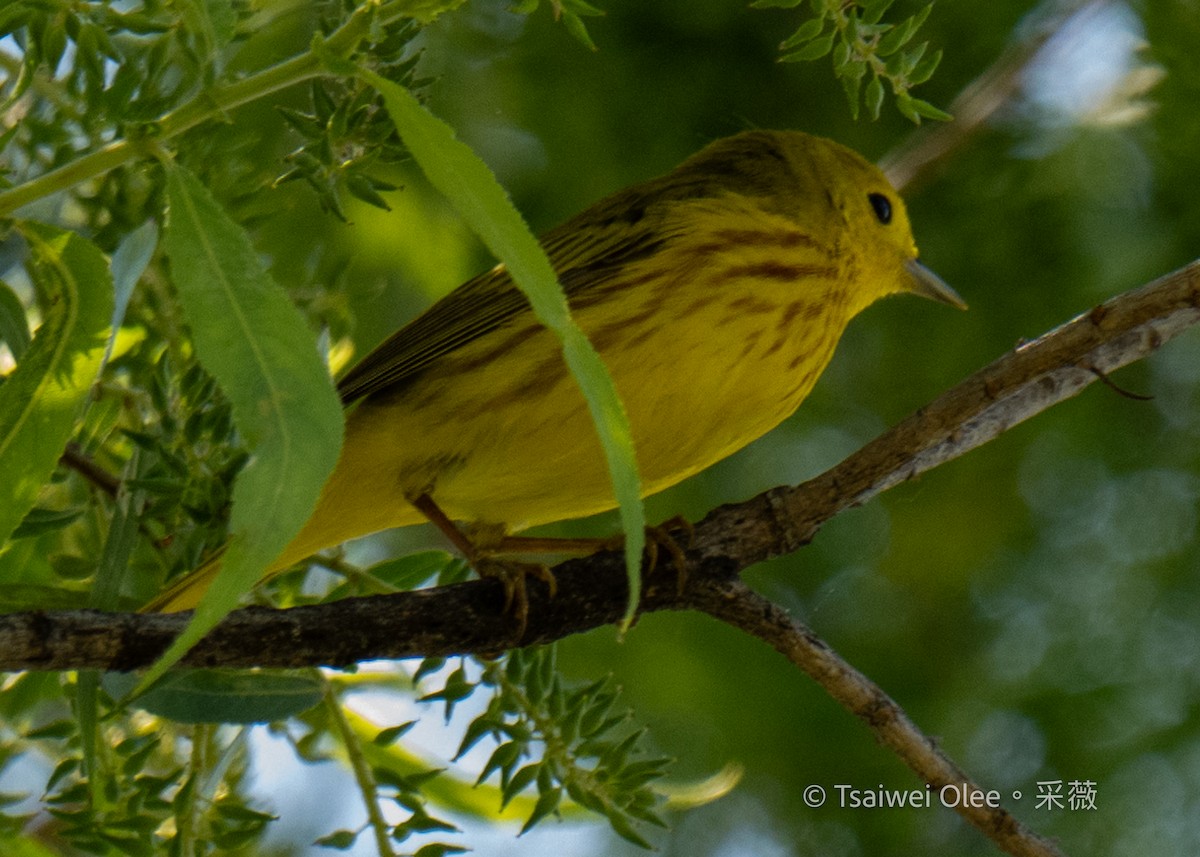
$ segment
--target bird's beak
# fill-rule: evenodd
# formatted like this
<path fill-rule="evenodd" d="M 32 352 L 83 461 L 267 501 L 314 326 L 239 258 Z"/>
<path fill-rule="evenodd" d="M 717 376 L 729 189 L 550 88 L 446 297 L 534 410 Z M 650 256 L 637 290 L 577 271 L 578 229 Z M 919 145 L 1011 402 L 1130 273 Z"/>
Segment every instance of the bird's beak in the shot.
<path fill-rule="evenodd" d="M 936 274 L 916 259 L 910 259 L 905 264 L 905 268 L 911 279 L 910 289 L 913 293 L 942 302 L 963 310 L 967 310 L 967 305 L 960 295 Z"/>

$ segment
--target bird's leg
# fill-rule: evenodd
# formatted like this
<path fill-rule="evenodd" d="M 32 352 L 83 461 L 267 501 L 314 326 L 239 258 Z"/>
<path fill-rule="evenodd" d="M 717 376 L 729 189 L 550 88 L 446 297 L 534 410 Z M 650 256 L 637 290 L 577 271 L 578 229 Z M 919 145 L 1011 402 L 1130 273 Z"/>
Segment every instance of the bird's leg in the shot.
<path fill-rule="evenodd" d="M 608 537 L 586 538 L 539 537 L 504 535 L 488 545 L 486 551 L 490 554 L 560 554 L 584 556 L 603 551 L 621 549 L 626 539 L 623 534 Z M 677 574 L 677 589 L 681 594 L 686 583 L 687 569 L 686 549 L 690 548 L 694 541 L 694 526 L 681 516 L 676 516 L 658 525 L 646 527 L 647 574 L 652 573 L 656 568 L 660 548 L 666 550 L 670 555 Z M 687 536 L 682 545 L 674 534 L 682 530 Z"/>
<path fill-rule="evenodd" d="M 531 574 L 546 584 L 552 598 L 556 593 L 557 581 L 546 564 L 500 559 L 504 555 L 554 554 L 584 556 L 602 551 L 620 549 L 624 544 L 624 535 L 596 538 L 579 538 L 516 536 L 480 529 L 473 532 L 465 531 L 451 520 L 427 492 L 410 501 L 422 514 L 441 531 L 481 577 L 491 577 L 501 581 L 505 592 L 505 610 L 512 610 L 519 623 L 518 637 L 523 635 L 528 615 L 528 597 L 525 578 Z M 682 593 L 687 577 L 686 549 L 691 547 L 694 537 L 694 528 L 685 518 L 677 516 L 659 525 L 646 527 L 647 574 L 656 570 L 660 548 L 670 554 L 677 578 L 677 590 Z M 687 535 L 682 545 L 675 535 L 681 530 Z"/>
<path fill-rule="evenodd" d="M 504 612 L 512 611 L 518 623 L 517 638 L 524 636 L 528 614 L 528 596 L 525 577 L 531 574 L 546 584 L 552 598 L 556 593 L 556 579 L 546 565 L 502 560 L 496 558 L 492 542 L 502 542 L 507 537 L 500 533 L 490 538 L 474 538 L 454 523 L 426 492 L 411 501 L 416 508 L 436 527 L 440 530 L 480 576 L 499 580 L 505 591 Z"/>

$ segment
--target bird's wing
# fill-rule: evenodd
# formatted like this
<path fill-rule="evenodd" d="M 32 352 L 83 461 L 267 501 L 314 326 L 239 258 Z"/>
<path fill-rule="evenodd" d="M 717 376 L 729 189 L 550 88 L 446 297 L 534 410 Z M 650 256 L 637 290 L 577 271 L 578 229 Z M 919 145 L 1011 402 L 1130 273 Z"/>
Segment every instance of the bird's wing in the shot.
<path fill-rule="evenodd" d="M 344 405 L 389 388 L 397 389 L 446 355 L 483 336 L 530 309 L 528 301 L 503 267 L 497 267 L 464 283 L 392 335 L 357 363 L 339 382 L 338 390 Z M 630 190 L 601 202 L 543 236 L 543 246 L 569 299 L 609 280 L 630 263 L 653 253 L 664 239 L 650 224 L 657 218 L 640 206 Z"/>

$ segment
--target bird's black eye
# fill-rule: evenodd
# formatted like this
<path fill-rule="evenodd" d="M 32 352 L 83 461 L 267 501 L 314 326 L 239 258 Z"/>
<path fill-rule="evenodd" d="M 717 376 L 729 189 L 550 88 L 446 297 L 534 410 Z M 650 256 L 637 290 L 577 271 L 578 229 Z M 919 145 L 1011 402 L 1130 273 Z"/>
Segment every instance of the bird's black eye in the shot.
<path fill-rule="evenodd" d="M 872 193 L 868 195 L 868 199 L 880 223 L 886 225 L 890 223 L 892 218 L 892 205 L 887 196 L 879 193 Z"/>

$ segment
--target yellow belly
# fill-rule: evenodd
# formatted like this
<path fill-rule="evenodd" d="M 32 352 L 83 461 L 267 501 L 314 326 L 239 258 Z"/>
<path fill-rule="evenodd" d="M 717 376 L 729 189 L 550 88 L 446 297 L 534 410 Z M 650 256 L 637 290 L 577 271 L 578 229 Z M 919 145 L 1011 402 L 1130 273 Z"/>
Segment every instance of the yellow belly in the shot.
<path fill-rule="evenodd" d="M 348 415 L 344 453 L 309 523 L 277 563 L 282 567 L 330 545 L 387 528 L 410 525 L 424 520 L 408 501 L 427 492 L 452 520 L 501 526 L 509 532 L 604 511 L 615 506 L 609 475 L 585 401 L 562 361 L 558 339 L 526 315 L 513 324 L 465 346 L 393 397 L 364 400 Z M 604 357 L 628 413 L 645 495 L 656 493 L 713 464 L 770 430 L 794 411 L 824 369 L 847 320 L 825 311 L 817 323 L 802 317 L 807 308 L 830 296 L 800 282 L 754 301 L 689 299 L 687 289 L 670 293 L 675 315 L 666 334 L 647 337 L 638 321 L 659 297 L 649 293 L 614 317 L 612 305 L 601 303 L 576 309 L 576 318 Z"/>

